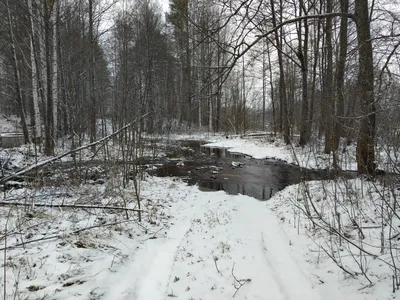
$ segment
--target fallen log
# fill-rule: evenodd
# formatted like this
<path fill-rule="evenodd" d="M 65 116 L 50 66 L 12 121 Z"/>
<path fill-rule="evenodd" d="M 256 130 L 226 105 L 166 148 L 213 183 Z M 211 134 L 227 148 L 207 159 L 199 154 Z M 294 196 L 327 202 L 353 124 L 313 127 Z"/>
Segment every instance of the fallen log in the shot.
<path fill-rule="evenodd" d="M 14 244 L 9 246 L 5 245 L 5 247 L 0 248 L 0 251 L 8 250 L 27 245 L 28 244 L 45 241 L 47 240 L 58 239 L 66 237 L 67 235 L 63 233 L 62 233 L 54 235 L 43 237 L 42 238 L 34 239 Z M 70 233 L 67 234 L 69 235 L 76 235 L 81 232 L 97 228 L 112 226 L 130 222 L 132 222 L 132 220 L 124 220 L 126 221 L 122 221 L 110 223 L 95 225 L 80 229 L 74 231 Z"/>
<path fill-rule="evenodd" d="M 14 178 L 17 177 L 51 163 L 55 161 L 59 160 L 64 157 L 78 152 L 96 145 L 102 143 L 106 142 L 114 136 L 118 134 L 122 131 L 130 127 L 139 121 L 147 115 L 147 113 L 139 118 L 132 122 L 122 127 L 116 131 L 105 137 L 99 140 L 82 146 L 71 150 L 65 153 L 37 163 L 22 169 L 14 173 L 4 177 L 0 178 L 0 184 L 4 184 Z"/>
<path fill-rule="evenodd" d="M 65 208 L 86 209 L 95 209 L 116 210 L 131 211 L 136 212 L 143 212 L 143 210 L 114 206 L 105 206 L 87 205 L 65 204 L 54 204 L 36 203 L 34 204 L 30 203 L 14 202 L 4 201 L 0 201 L 0 206 L 23 206 L 27 207 L 28 206 L 39 207 L 60 208 Z"/>

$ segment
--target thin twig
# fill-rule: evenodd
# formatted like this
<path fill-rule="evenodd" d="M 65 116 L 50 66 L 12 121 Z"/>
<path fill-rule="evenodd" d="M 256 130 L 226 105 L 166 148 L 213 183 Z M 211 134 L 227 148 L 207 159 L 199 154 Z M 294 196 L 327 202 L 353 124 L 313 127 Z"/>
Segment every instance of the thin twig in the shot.
<path fill-rule="evenodd" d="M 218 267 L 217 264 L 218 257 L 214 256 L 213 260 L 214 260 L 215 267 L 218 273 L 222 276 L 223 276 Z"/>
<path fill-rule="evenodd" d="M 334 257 L 329 253 L 328 252 L 325 248 L 321 246 L 320 248 L 324 251 L 327 256 L 334 262 L 335 262 L 336 265 L 346 273 L 349 275 L 353 277 L 358 274 L 355 274 L 348 270 Z"/>
<path fill-rule="evenodd" d="M 152 234 L 152 236 L 142 241 L 146 241 L 152 239 L 156 239 L 157 238 L 156 235 L 157 233 L 161 231 L 161 230 L 165 228 L 164 226 L 162 227 Z"/>
<path fill-rule="evenodd" d="M 238 292 L 242 286 L 249 282 L 251 282 L 251 280 L 250 278 L 244 279 L 237 279 L 235 275 L 234 274 L 234 269 L 235 263 L 233 262 L 232 270 L 231 273 L 234 279 L 234 287 L 236 290 L 234 294 L 233 295 L 234 298 L 235 296 Z"/>

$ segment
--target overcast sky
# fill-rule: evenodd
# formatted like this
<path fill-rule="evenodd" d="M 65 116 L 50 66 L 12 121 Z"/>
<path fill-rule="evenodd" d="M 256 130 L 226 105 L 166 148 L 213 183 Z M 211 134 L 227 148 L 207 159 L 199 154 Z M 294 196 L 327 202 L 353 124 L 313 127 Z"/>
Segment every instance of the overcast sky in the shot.
<path fill-rule="evenodd" d="M 169 0 L 158 0 L 158 1 L 162 7 L 164 12 L 166 12 L 168 10 L 169 6 Z"/>

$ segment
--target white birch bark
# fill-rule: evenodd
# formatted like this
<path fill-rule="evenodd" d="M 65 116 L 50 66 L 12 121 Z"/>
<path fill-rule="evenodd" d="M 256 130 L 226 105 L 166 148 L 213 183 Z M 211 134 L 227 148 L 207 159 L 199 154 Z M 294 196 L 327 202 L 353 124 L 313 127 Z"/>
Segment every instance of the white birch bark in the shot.
<path fill-rule="evenodd" d="M 38 82 L 37 73 L 37 67 L 35 55 L 34 43 L 33 43 L 35 35 L 35 26 L 33 18 L 33 9 L 32 0 L 28 0 L 28 4 L 30 17 L 31 29 L 30 49 L 31 59 L 31 69 L 32 91 L 33 104 L 35 123 L 35 134 L 36 138 L 40 139 L 42 135 L 41 128 L 41 120 L 39 104 Z"/>

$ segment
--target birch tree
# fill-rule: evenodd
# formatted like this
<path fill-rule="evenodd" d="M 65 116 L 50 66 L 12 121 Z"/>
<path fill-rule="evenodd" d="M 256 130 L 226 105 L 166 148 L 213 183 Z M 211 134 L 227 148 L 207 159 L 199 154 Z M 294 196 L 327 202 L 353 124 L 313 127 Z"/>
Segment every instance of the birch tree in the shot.
<path fill-rule="evenodd" d="M 35 130 L 34 135 L 36 139 L 40 144 L 42 137 L 42 121 L 40 112 L 39 99 L 39 90 L 38 73 L 37 62 L 36 64 L 37 58 L 35 48 L 36 26 L 36 14 L 34 14 L 33 5 L 32 0 L 28 0 L 28 4 L 31 28 L 30 39 L 30 49 L 31 69 L 32 91 L 33 108 L 34 114 L 34 118 Z"/>

